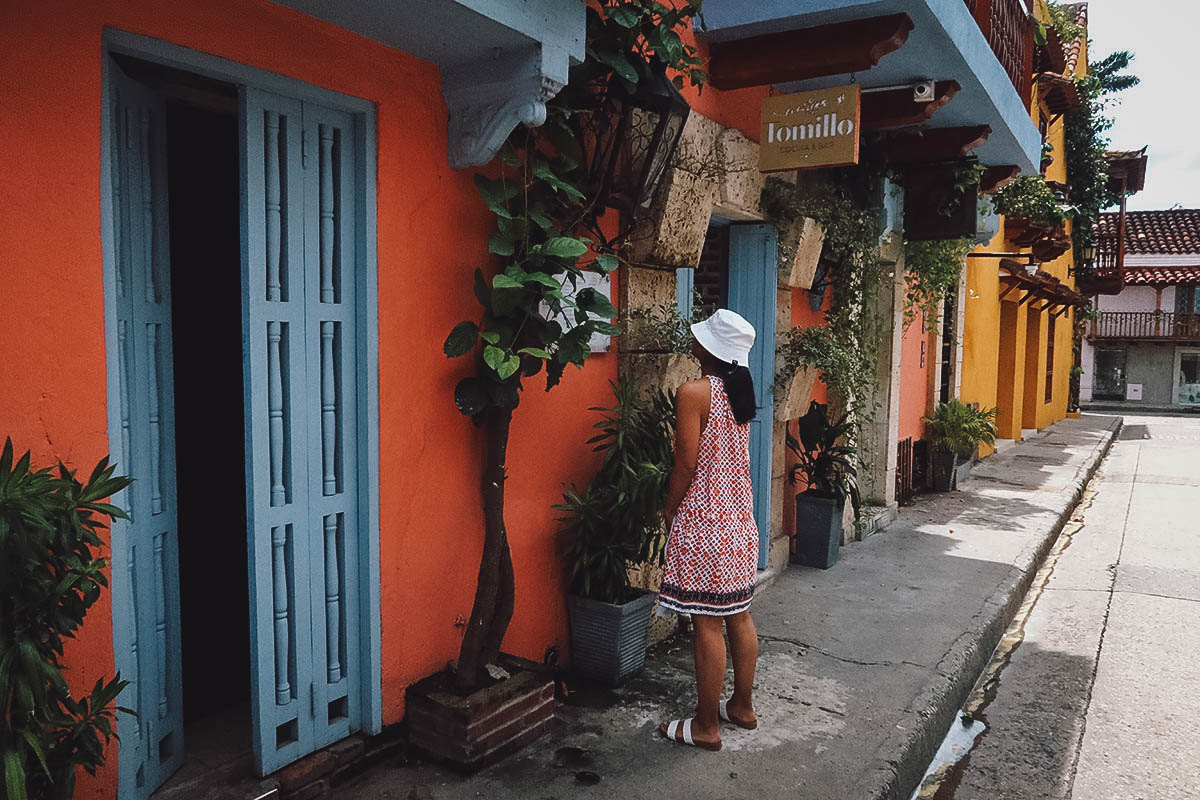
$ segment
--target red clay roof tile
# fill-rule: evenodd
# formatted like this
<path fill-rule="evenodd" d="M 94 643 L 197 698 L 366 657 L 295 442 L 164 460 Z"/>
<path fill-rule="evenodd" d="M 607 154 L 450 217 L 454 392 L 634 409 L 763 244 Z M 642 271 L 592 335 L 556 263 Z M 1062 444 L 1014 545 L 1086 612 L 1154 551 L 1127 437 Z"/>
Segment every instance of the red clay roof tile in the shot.
<path fill-rule="evenodd" d="M 1200 263 L 1200 209 L 1171 209 L 1169 210 L 1128 212 L 1126 228 L 1126 253 L 1131 254 L 1155 254 L 1166 255 L 1197 254 L 1197 262 Z M 1107 212 L 1102 214 L 1097 226 L 1098 246 L 1103 250 L 1116 245 L 1119 223 L 1119 212 Z"/>

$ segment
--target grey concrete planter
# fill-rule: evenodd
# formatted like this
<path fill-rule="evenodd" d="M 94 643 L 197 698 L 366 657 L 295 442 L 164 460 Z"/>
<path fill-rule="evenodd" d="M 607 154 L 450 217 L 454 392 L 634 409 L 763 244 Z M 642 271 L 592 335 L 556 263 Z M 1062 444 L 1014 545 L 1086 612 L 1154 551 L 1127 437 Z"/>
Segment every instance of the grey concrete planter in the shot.
<path fill-rule="evenodd" d="M 650 620 L 657 594 L 649 591 L 635 590 L 640 592 L 634 599 L 623 604 L 614 604 L 568 595 L 568 609 L 571 634 L 573 670 L 582 677 L 612 688 L 639 670 L 644 663 Z"/>
<path fill-rule="evenodd" d="M 801 493 L 796 496 L 796 534 L 792 541 L 792 547 L 789 560 L 793 563 L 824 569 L 832 567 L 837 561 L 843 533 L 843 522 L 844 500 Z"/>
<path fill-rule="evenodd" d="M 932 469 L 933 487 L 935 491 L 944 492 L 957 490 L 959 484 L 964 483 L 970 478 L 972 460 L 970 456 L 940 452 L 935 451 L 932 456 Z"/>

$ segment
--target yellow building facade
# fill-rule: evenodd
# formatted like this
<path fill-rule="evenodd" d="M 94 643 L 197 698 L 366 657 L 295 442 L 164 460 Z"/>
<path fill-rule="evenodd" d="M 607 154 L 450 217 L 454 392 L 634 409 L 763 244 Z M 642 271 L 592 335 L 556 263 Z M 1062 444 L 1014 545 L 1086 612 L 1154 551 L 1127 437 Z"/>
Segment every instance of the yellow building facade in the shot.
<path fill-rule="evenodd" d="M 1067 416 L 1070 375 L 1074 363 L 1073 332 L 1077 308 L 1054 305 L 1012 284 L 1020 279 L 1003 277 L 1026 269 L 1014 259 L 1006 260 L 982 253 L 1030 253 L 1013 241 L 1020 228 L 1002 217 L 998 233 L 968 257 L 964 276 L 960 399 L 984 408 L 996 407 L 1000 439 L 1022 439 L 1022 431 L 1043 428 Z M 1048 80 L 1034 80 L 1030 116 L 1043 132 L 1052 160 L 1043 172 L 1048 183 L 1066 184 L 1065 118 L 1051 111 L 1049 96 L 1053 90 Z M 1053 276 L 1065 287 L 1074 290 L 1073 247 L 1059 257 L 1040 263 L 1038 277 Z M 1080 76 L 1087 71 L 1086 33 L 1069 46 L 1065 78 Z M 1041 0 L 1035 9 L 1041 21 L 1048 22 L 1050 14 Z M 1072 8 L 1082 25 L 1087 21 L 1081 4 Z M 1072 221 L 1065 222 L 1065 232 L 1070 236 Z M 991 453 L 986 447 L 980 455 Z"/>

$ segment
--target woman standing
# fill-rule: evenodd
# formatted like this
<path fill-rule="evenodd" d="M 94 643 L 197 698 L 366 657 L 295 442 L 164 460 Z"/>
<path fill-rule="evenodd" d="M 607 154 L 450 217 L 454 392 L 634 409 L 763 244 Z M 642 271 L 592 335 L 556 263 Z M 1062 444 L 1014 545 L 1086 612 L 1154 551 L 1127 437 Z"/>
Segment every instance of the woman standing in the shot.
<path fill-rule="evenodd" d="M 670 527 L 664 575 L 659 600 L 659 614 L 672 611 L 692 615 L 698 700 L 695 717 L 661 724 L 660 733 L 673 741 L 710 750 L 721 749 L 719 725 L 722 720 L 750 730 L 758 727 L 751 696 L 757 655 L 757 634 L 749 613 L 758 563 L 758 532 L 754 517 L 749 448 L 749 422 L 755 415 L 754 387 L 747 360 L 756 335 L 753 326 L 738 314 L 722 308 L 706 320 L 692 325 L 694 355 L 700 360 L 703 378 L 686 383 L 678 389 L 675 456 L 664 513 Z M 734 692 L 727 702 L 721 699 L 726 669 L 726 649 L 721 622 L 726 622 L 734 668 Z"/>

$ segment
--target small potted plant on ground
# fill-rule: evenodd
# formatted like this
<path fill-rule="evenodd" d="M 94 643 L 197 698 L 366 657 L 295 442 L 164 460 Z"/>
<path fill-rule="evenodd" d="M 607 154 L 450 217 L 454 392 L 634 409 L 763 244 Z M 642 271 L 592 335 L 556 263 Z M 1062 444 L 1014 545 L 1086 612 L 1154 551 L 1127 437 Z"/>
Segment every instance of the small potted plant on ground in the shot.
<path fill-rule="evenodd" d="M 923 418 L 933 454 L 933 481 L 935 491 L 950 491 L 969 478 L 971 464 L 980 444 L 993 444 L 997 434 L 996 420 L 997 409 L 977 409 L 956 398 L 938 405 L 933 416 Z"/>
<path fill-rule="evenodd" d="M 790 562 L 826 569 L 836 564 L 842 536 L 845 502 L 849 499 L 857 516 L 861 503 L 854 460 L 858 449 L 844 442 L 850 428 L 847 414 L 830 423 L 827 405 L 812 400 L 807 413 L 798 420 L 797 438 L 788 433 L 786 446 L 796 454 L 798 460 L 789 471 L 789 483 L 805 487 L 796 497 L 796 531 L 790 557 Z"/>
<path fill-rule="evenodd" d="M 554 507 L 564 513 L 561 532 L 570 585 L 568 604 L 574 672 L 606 686 L 616 686 L 643 666 L 650 619 L 656 594 L 630 586 L 629 569 L 632 564 L 661 563 L 664 543 L 662 511 L 673 457 L 674 397 L 661 392 L 649 401 L 639 402 L 628 385 L 613 386 L 617 404 L 610 409 L 596 408 L 606 414 L 595 426 L 600 432 L 588 442 L 605 455 L 600 469 L 583 492 L 566 486 L 563 504 Z"/>

